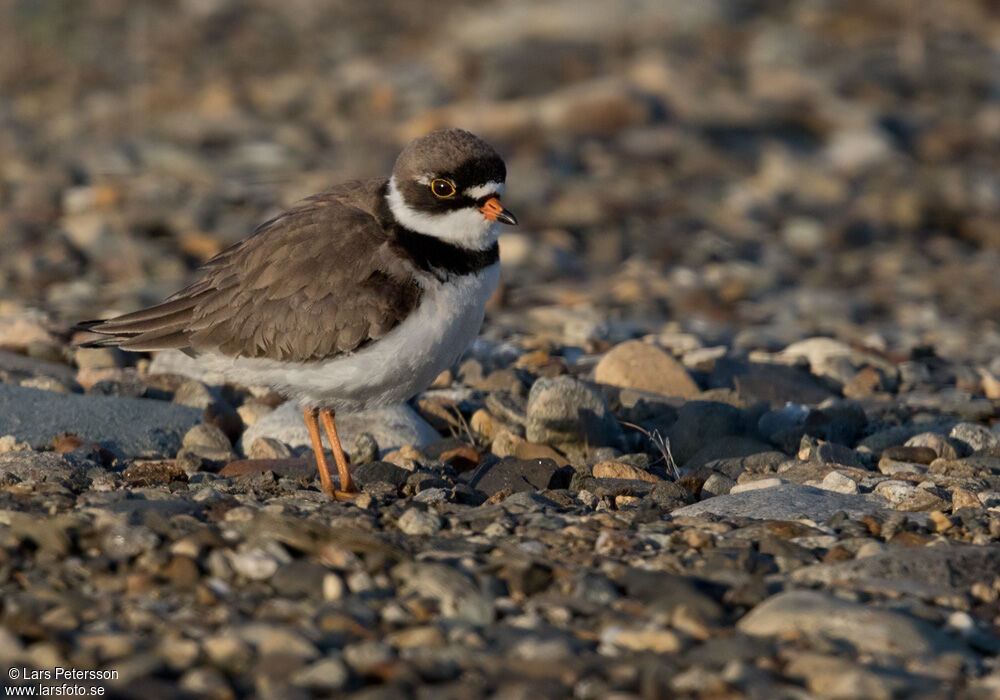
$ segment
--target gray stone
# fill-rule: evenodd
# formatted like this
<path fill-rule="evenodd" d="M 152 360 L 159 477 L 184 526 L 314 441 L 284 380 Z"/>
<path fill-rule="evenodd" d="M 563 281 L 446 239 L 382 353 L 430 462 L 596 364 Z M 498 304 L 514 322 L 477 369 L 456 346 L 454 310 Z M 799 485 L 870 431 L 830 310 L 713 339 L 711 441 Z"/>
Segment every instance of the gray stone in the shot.
<path fill-rule="evenodd" d="M 333 656 L 327 656 L 314 663 L 299 670 L 294 673 L 291 680 L 294 685 L 302 686 L 311 690 L 328 692 L 344 689 L 350 677 L 350 673 L 345 663 L 340 658 Z"/>
<path fill-rule="evenodd" d="M 155 548 L 159 541 L 159 537 L 147 527 L 139 525 L 117 525 L 108 529 L 102 539 L 102 548 L 105 554 L 113 559 L 126 559 Z"/>
<path fill-rule="evenodd" d="M 809 407 L 800 404 L 788 403 L 780 408 L 768 411 L 761 415 L 757 424 L 757 429 L 760 434 L 769 440 L 774 441 L 780 435 L 804 429 L 805 423 L 810 413 Z"/>
<path fill-rule="evenodd" d="M 338 436 L 345 447 L 353 445 L 358 434 L 369 433 L 374 437 L 383 455 L 390 451 L 406 445 L 421 447 L 440 440 L 440 434 L 406 404 L 397 405 L 355 413 L 340 412 L 336 417 Z M 300 409 L 294 402 L 288 402 L 259 420 L 246 430 L 240 444 L 249 448 L 257 438 L 268 437 L 276 439 L 294 448 L 311 446 L 309 435 Z"/>
<path fill-rule="evenodd" d="M 195 515 L 203 509 L 200 503 L 187 500 L 168 500 L 137 498 L 124 498 L 124 499 L 100 506 L 94 509 L 101 515 L 119 523 L 137 525 L 150 521 L 168 519 L 178 515 Z"/>
<path fill-rule="evenodd" d="M 840 510 L 855 518 L 870 514 L 889 512 L 891 505 L 884 499 L 870 494 L 862 495 L 841 494 L 812 487 L 794 484 L 781 484 L 769 488 L 713 497 L 673 511 L 673 515 L 694 516 L 707 513 L 723 516 L 778 520 L 790 520 L 804 517 L 817 522 L 825 521 Z"/>
<path fill-rule="evenodd" d="M 766 600 L 752 610 L 737 623 L 737 629 L 748 634 L 758 636 L 792 636 L 817 637 L 850 643 L 862 652 L 899 654 L 907 657 L 962 650 L 962 646 L 929 623 L 902 613 L 846 601 L 824 593 L 804 590 L 780 592 Z"/>
<path fill-rule="evenodd" d="M 411 507 L 404 512 L 397 521 L 397 526 L 402 533 L 410 535 L 431 535 L 440 531 L 442 524 L 442 520 L 437 514 L 420 509 Z"/>
<path fill-rule="evenodd" d="M 56 435 L 62 432 L 72 433 L 84 440 L 95 442 L 121 457 L 169 458 L 174 456 L 181 446 L 183 435 L 202 418 L 202 411 L 163 401 L 90 395 L 62 394 L 4 384 L 0 384 L 0 435 L 13 435 L 37 448 L 48 446 Z"/>
<path fill-rule="evenodd" d="M 932 430 L 934 426 L 920 425 L 901 425 L 887 428 L 876 432 L 860 440 L 857 446 L 866 448 L 877 456 L 888 447 L 906 444 L 912 437 Z"/>
<path fill-rule="evenodd" d="M 932 449 L 936 453 L 937 457 L 948 459 L 958 459 L 958 451 L 952 439 L 938 433 L 924 432 L 913 436 L 906 441 L 905 445 L 908 447 L 924 447 Z"/>
<path fill-rule="evenodd" d="M 315 562 L 304 559 L 295 559 L 281 566 L 271 578 L 270 583 L 280 595 L 297 598 L 306 597 L 318 597 L 323 594 L 326 578 L 330 573 L 329 569 Z"/>
<path fill-rule="evenodd" d="M 723 474 L 719 473 L 712 473 L 705 481 L 702 488 L 702 494 L 712 496 L 727 495 L 736 484 L 734 480 Z"/>
<path fill-rule="evenodd" d="M 48 482 L 60 482 L 74 489 L 85 488 L 90 480 L 87 475 L 88 470 L 96 466 L 93 462 L 82 460 L 72 456 L 46 452 L 17 451 L 0 454 L 0 482 L 10 480 L 12 476 L 17 481 Z"/>
<path fill-rule="evenodd" d="M 669 613 L 680 607 L 704 620 L 719 620 L 724 614 L 723 608 L 710 594 L 711 584 L 698 579 L 650 569 L 630 568 L 625 571 L 621 581 L 629 596 L 645 604 L 652 612 Z"/>
<path fill-rule="evenodd" d="M 728 435 L 705 445 L 687 459 L 684 464 L 685 472 L 697 469 L 711 462 L 726 459 L 738 459 L 773 451 L 770 445 L 750 437 L 735 435 Z"/>
<path fill-rule="evenodd" d="M 946 546 L 901 548 L 893 548 L 881 554 L 841 562 L 817 564 L 799 569 L 791 574 L 792 580 L 802 583 L 844 586 L 880 593 L 891 591 L 928 598 L 967 594 L 970 587 L 978 581 L 992 581 L 1000 576 L 1000 558 L 993 548 L 955 544 Z"/>
<path fill-rule="evenodd" d="M 229 440 L 219 427 L 213 424 L 201 423 L 191 428 L 185 435 L 182 442 L 183 446 L 182 452 L 187 453 L 206 460 L 225 463 L 236 459 L 236 455 Z M 179 452 L 178 457 L 183 457 Z"/>
<path fill-rule="evenodd" d="M 516 492 L 531 490 L 542 490 L 550 488 L 562 488 L 568 485 L 572 470 L 566 468 L 560 469 L 554 461 L 546 458 L 540 459 L 524 460 L 508 457 L 497 461 L 485 462 L 476 469 L 463 477 L 470 486 L 490 496 L 506 489 Z"/>
<path fill-rule="evenodd" d="M 229 564 L 236 573 L 250 580 L 267 580 L 276 573 L 281 563 L 272 553 L 261 549 L 251 549 L 246 551 L 230 553 Z"/>
<path fill-rule="evenodd" d="M 292 457 L 292 452 L 288 446 L 282 442 L 273 438 L 262 437 L 255 440 L 251 443 L 247 455 L 248 459 L 287 459 Z"/>
<path fill-rule="evenodd" d="M 977 423 L 964 422 L 956 424 L 951 430 L 949 437 L 961 444 L 968 446 L 968 451 L 973 452 L 986 449 L 997 448 L 1000 444 L 1000 435 L 993 432 L 987 427 Z"/>
<path fill-rule="evenodd" d="M 806 686 L 815 697 L 827 698 L 881 700 L 931 693 L 940 694 L 939 683 L 925 676 L 916 676 L 897 668 L 887 668 L 858 663 L 851 659 L 808 651 L 793 654 L 784 669 L 786 676 L 804 679 Z"/>
<path fill-rule="evenodd" d="M 296 630 L 282 625 L 263 622 L 254 622 L 242 626 L 234 630 L 235 635 L 240 639 L 256 648 L 258 654 L 263 655 L 273 653 L 286 655 L 291 658 L 312 660 L 318 657 L 319 653 L 315 645 Z"/>
<path fill-rule="evenodd" d="M 818 378 L 796 367 L 773 364 L 748 363 L 741 371 L 735 372 L 732 381 L 736 392 L 749 403 L 764 401 L 777 405 L 793 402 L 804 404 L 818 404 L 834 395 Z"/>
<path fill-rule="evenodd" d="M 415 594 L 422 597 L 429 597 L 437 600 L 443 617 L 463 620 L 478 625 L 490 624 L 496 617 L 495 603 L 480 591 L 477 585 L 469 576 L 455 568 L 441 563 L 421 562 L 404 562 L 391 569 L 391 576 L 398 581 L 401 591 L 405 594 Z"/>
<path fill-rule="evenodd" d="M 368 463 L 377 460 L 379 456 L 379 449 L 377 441 L 371 433 L 363 432 L 355 436 L 350 448 L 350 457 L 352 464 L 358 465 Z"/>
<path fill-rule="evenodd" d="M 530 390 L 526 411 L 526 436 L 529 442 L 577 448 L 585 446 L 621 446 L 623 438 L 622 431 L 601 394 L 590 386 L 574 378 L 564 375 L 552 378 L 544 377 L 537 380 Z"/>
<path fill-rule="evenodd" d="M 728 404 L 704 401 L 692 401 L 685 404 L 679 409 L 677 420 L 668 432 L 671 452 L 677 464 L 684 465 L 701 449 L 718 441 L 724 437 L 744 434 L 746 427 L 746 416 L 743 411 Z"/>
<path fill-rule="evenodd" d="M 412 472 L 389 462 L 377 461 L 363 464 L 352 469 L 352 476 L 355 482 L 362 488 L 380 482 L 389 484 L 398 489 L 404 485 Z"/>

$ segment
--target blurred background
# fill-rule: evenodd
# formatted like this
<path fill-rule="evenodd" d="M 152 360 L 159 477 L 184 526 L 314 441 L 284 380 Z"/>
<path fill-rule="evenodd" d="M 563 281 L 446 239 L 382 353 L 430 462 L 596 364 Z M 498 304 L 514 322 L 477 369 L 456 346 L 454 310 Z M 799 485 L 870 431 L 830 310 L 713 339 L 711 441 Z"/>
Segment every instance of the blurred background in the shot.
<path fill-rule="evenodd" d="M 988 363 L 1000 350 L 1000 5 L 996 0 L 616 0 L 456 0 L 448 2 L 277 0 L 7 0 L 0 4 L 0 346 L 33 352 L 59 345 L 72 321 L 152 303 L 180 287 L 200 264 L 276 211 L 343 179 L 387 174 L 401 145 L 435 127 L 464 126 L 493 142 L 508 160 L 508 204 L 523 224 L 503 238 L 504 284 L 485 331 L 497 338 L 531 333 L 571 344 L 598 345 L 645 333 L 695 332 L 707 342 L 769 351 L 818 333 L 897 356 L 926 351 Z"/>

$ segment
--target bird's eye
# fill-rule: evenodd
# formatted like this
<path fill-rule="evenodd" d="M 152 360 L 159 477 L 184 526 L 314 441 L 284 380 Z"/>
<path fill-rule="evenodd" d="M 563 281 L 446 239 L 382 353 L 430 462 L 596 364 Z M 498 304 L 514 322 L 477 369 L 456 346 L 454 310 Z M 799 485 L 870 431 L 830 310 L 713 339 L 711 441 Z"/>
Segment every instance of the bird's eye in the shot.
<path fill-rule="evenodd" d="M 430 186 L 434 195 L 439 198 L 447 198 L 451 197 L 457 192 L 454 184 L 448 180 L 439 178 L 432 181 Z"/>

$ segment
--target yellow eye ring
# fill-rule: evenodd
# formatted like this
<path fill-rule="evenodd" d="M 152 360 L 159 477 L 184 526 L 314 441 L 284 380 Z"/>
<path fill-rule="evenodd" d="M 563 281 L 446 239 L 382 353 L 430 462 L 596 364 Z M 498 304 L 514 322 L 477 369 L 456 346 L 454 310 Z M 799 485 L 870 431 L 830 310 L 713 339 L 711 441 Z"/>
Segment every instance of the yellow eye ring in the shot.
<path fill-rule="evenodd" d="M 456 194 L 456 189 L 454 184 L 448 180 L 440 178 L 436 178 L 430 184 L 430 188 L 433 194 L 438 198 L 444 199 L 452 197 Z"/>

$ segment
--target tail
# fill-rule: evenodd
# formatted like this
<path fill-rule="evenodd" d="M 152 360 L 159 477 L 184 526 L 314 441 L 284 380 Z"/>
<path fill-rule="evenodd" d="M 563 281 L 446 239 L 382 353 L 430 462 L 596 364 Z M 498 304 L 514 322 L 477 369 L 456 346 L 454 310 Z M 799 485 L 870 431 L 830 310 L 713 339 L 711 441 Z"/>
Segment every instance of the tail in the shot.
<path fill-rule="evenodd" d="M 78 347 L 91 348 L 116 346 L 128 351 L 147 351 L 173 349 L 189 351 L 190 347 L 188 327 L 201 294 L 168 300 L 152 307 L 105 320 L 84 321 L 73 326 L 73 330 L 92 333 L 103 337 L 78 342 Z"/>

